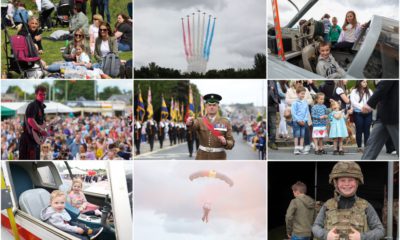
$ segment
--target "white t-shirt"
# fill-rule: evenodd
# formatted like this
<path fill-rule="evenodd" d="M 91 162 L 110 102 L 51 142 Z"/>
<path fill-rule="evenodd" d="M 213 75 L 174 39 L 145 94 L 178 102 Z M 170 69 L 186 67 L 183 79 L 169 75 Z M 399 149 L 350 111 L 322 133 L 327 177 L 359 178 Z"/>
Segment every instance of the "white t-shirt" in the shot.
<path fill-rule="evenodd" d="M 93 24 L 91 26 L 90 24 L 89 31 L 89 36 L 93 36 L 93 38 L 94 42 L 92 43 L 91 41 L 90 46 L 91 51 L 94 51 L 95 45 L 94 43 L 95 41 L 98 36 L 99 32 L 99 28 L 97 27 Z"/>
<path fill-rule="evenodd" d="M 110 47 L 108 41 L 109 40 L 102 40 L 100 48 L 101 56 L 101 57 L 105 57 L 107 54 L 108 53 L 110 52 Z"/>
<path fill-rule="evenodd" d="M 336 89 L 336 94 L 339 96 L 344 93 L 344 90 L 342 88 L 338 87 Z"/>
<path fill-rule="evenodd" d="M 355 112 L 361 112 L 362 107 L 366 104 L 371 96 L 372 96 L 373 92 L 369 89 L 369 98 L 366 93 L 365 95 L 364 93 L 363 97 L 360 102 L 360 96 L 357 89 L 353 89 L 351 92 L 350 97 L 351 104 Z"/>
<path fill-rule="evenodd" d="M 76 59 L 78 63 L 84 63 L 86 64 L 90 62 L 90 59 L 88 55 L 84 52 L 82 52 L 80 56 L 76 56 L 77 59 Z"/>

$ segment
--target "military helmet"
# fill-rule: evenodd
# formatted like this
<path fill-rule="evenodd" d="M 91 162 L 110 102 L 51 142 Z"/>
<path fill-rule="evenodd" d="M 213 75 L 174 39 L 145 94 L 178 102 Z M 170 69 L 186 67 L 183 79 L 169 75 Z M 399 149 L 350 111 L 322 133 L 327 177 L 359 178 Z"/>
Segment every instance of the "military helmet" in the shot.
<path fill-rule="evenodd" d="M 360 167 L 356 162 L 348 161 L 343 161 L 335 164 L 329 176 L 329 183 L 333 185 L 333 180 L 340 177 L 352 177 L 359 180 L 359 181 L 362 185 L 364 182 L 363 175 Z"/>

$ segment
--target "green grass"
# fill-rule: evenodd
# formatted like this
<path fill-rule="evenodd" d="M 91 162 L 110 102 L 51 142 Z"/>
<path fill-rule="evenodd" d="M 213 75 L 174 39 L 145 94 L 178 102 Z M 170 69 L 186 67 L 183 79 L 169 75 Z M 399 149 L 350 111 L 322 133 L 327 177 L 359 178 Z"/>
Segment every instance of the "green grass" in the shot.
<path fill-rule="evenodd" d="M 42 38 L 42 43 L 44 50 L 44 54 L 40 57 L 49 65 L 54 62 L 63 60 L 62 56 L 62 52 L 60 50 L 61 47 L 65 47 L 65 41 L 50 41 Z M 113 31 L 116 20 L 117 16 L 120 12 L 128 14 L 127 7 L 126 7 L 130 0 L 119 0 L 117 5 L 114 1 L 110 1 L 109 9 L 110 7 L 111 24 Z M 3 30 L 1 36 L 2 51 L 1 60 L 1 72 L 4 73 L 6 69 L 6 59 L 4 50 L 5 42 L 5 35 Z M 26 9 L 36 12 L 36 5 L 32 1 L 28 0 L 22 0 L 26 5 Z M 119 52 L 120 59 L 124 60 L 128 60 L 133 58 L 132 51 L 128 52 Z M 56 30 L 68 30 L 68 26 L 61 28 L 63 27 L 52 28 L 52 32 L 43 32 L 42 37 L 47 37 Z M 87 6 L 87 15 L 90 20 L 91 18 L 90 1 L 88 1 Z M 18 34 L 15 29 L 7 28 L 8 32 L 10 36 Z M 58 1 L 53 1 L 54 4 L 57 5 Z M 95 62 L 93 57 L 91 62 Z M 55 10 L 52 15 L 55 16 Z M 33 13 L 37 16 L 38 14 Z"/>

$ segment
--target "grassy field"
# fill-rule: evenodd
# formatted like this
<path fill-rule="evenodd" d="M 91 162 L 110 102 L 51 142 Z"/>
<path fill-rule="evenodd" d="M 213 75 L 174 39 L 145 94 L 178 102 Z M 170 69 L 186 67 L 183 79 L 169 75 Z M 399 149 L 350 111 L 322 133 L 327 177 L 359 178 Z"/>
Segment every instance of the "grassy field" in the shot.
<path fill-rule="evenodd" d="M 52 41 L 44 39 L 43 38 L 42 43 L 44 49 L 44 53 L 41 57 L 48 65 L 56 61 L 63 61 L 62 54 L 59 48 L 65 47 L 66 43 L 65 41 Z M 109 4 L 111 19 L 111 25 L 113 30 L 117 18 L 117 14 L 122 13 L 128 14 L 127 5 L 131 0 L 120 0 L 116 5 L 114 1 L 110 1 L 110 6 Z M 1 33 L 2 54 L 1 57 L 1 72 L 4 73 L 6 69 L 5 45 L 5 35 L 3 30 Z M 36 12 L 36 8 L 35 4 L 31 1 L 26 0 L 22 0 L 22 2 L 25 2 L 27 10 L 32 10 L 34 13 L 34 15 L 38 15 Z M 128 60 L 133 58 L 132 51 L 128 52 L 120 52 L 119 55 L 122 60 Z M 48 37 L 53 31 L 58 30 L 68 30 L 68 26 L 64 27 L 57 27 L 52 28 L 52 32 L 43 32 L 42 37 Z M 91 19 L 90 0 L 87 3 L 87 15 L 89 19 Z M 15 29 L 7 28 L 8 32 L 11 36 L 17 34 Z M 52 2 L 57 6 L 58 1 Z M 93 57 L 91 62 L 95 62 Z M 55 16 L 55 10 L 52 15 Z"/>

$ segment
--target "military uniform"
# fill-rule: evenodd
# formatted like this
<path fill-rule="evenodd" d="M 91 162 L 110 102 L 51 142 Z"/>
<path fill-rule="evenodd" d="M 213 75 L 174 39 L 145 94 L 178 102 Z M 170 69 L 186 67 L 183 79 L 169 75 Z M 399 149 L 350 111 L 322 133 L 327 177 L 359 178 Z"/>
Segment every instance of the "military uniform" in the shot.
<path fill-rule="evenodd" d="M 149 120 L 146 125 L 146 132 L 148 139 L 148 140 L 150 147 L 150 151 L 153 151 L 154 143 L 154 139 L 155 135 L 157 132 L 157 126 L 155 124 L 154 120 Z"/>
<path fill-rule="evenodd" d="M 226 160 L 226 154 L 225 149 L 229 150 L 233 148 L 234 144 L 234 140 L 232 134 L 232 128 L 231 124 L 228 119 L 221 117 L 216 116 L 214 121 L 208 120 L 213 125 L 214 129 L 218 131 L 225 137 L 226 141 L 226 145 L 224 146 L 217 137 L 213 135 L 204 122 L 202 118 L 198 118 L 194 121 L 192 129 L 195 131 L 199 139 L 200 145 L 196 156 L 196 160 Z"/>
<path fill-rule="evenodd" d="M 158 130 L 158 138 L 160 145 L 160 149 L 164 148 L 163 147 L 163 143 L 165 135 L 165 128 L 166 126 L 164 121 L 160 121 L 159 123 Z"/>
<path fill-rule="evenodd" d="M 186 137 L 188 146 L 189 156 L 190 157 L 192 157 L 193 151 L 193 145 L 195 137 L 193 133 L 194 133 L 191 128 L 187 128 L 186 131 Z"/>
<path fill-rule="evenodd" d="M 321 239 L 327 239 L 327 236 L 330 230 L 336 227 L 336 233 L 339 234 L 339 240 L 349 240 L 349 235 L 352 231 L 351 228 L 356 229 L 360 234 L 361 239 L 366 240 L 379 240 L 384 236 L 385 231 L 381 222 L 374 208 L 365 200 L 355 195 L 346 197 L 341 195 L 337 188 L 336 190 L 337 196 L 328 200 L 322 207 L 314 223 L 312 230 L 316 238 Z M 340 177 L 351 177 L 358 180 L 359 184 L 363 184 L 364 181 L 361 169 L 357 163 L 348 161 L 346 162 L 338 162 L 333 168 L 328 181 L 333 184 L 335 180 Z"/>
<path fill-rule="evenodd" d="M 134 125 L 134 142 L 136 149 L 136 155 L 139 155 L 140 153 L 141 134 L 141 129 L 142 127 L 140 123 L 139 122 L 135 122 Z"/>

